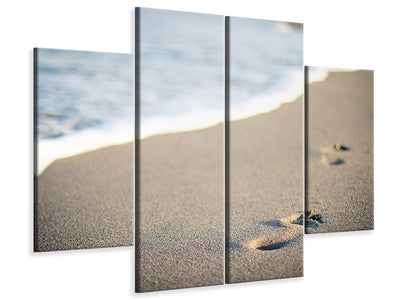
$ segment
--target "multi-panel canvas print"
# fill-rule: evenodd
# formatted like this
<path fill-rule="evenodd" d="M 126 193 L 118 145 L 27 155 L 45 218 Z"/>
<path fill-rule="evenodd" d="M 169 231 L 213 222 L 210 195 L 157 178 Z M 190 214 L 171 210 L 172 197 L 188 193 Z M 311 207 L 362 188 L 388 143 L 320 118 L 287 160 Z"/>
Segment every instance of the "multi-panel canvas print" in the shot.
<path fill-rule="evenodd" d="M 34 135 L 35 143 L 34 194 L 34 251 L 51 251 L 133 245 L 133 110 L 133 55 L 123 54 L 62 50 L 38 48 L 34 50 L 34 74 L 35 118 Z"/>
<path fill-rule="evenodd" d="M 303 24 L 296 23 L 144 8 L 135 8 L 135 54 L 123 54 L 38 48 L 34 48 L 34 252 L 126 246 L 135 246 L 135 292 L 146 292 L 303 276 L 303 234 L 374 229 L 374 216 L 373 71 L 303 66 Z"/>
<path fill-rule="evenodd" d="M 306 209 L 313 215 L 312 226 L 306 227 L 306 233 L 314 233 L 365 230 L 373 229 L 374 224 L 373 173 L 373 71 L 367 70 L 352 70 L 317 67 L 306 67 L 306 144 L 307 148 L 306 163 Z"/>
<path fill-rule="evenodd" d="M 135 180 L 135 288 L 137 292 L 142 292 L 222 284 L 224 280 L 224 151 L 224 20 L 222 16 L 141 8 L 136 8 L 135 19 L 135 91 L 136 95 Z"/>
<path fill-rule="evenodd" d="M 232 17 L 228 17 L 226 20 L 227 102 L 228 115 L 227 142 L 227 187 L 226 220 L 227 224 L 226 261 L 226 282 L 231 283 L 302 276 L 303 272 L 303 90 L 304 83 L 303 60 L 303 24 Z"/>

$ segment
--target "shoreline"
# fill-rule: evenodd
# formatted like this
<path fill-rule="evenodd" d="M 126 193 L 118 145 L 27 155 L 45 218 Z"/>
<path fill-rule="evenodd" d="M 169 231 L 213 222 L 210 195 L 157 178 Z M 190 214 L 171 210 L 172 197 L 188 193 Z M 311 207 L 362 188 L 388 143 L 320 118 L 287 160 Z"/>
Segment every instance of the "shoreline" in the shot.
<path fill-rule="evenodd" d="M 157 135 L 141 140 L 141 171 L 146 170 L 141 176 L 141 204 L 139 213 L 141 226 L 139 248 L 134 249 L 142 256 L 137 269 L 137 286 L 139 291 L 159 290 L 193 286 L 213 285 L 222 283 L 224 264 L 224 176 L 223 123 L 201 130 Z M 226 279 L 231 283 L 279 278 L 303 276 L 303 239 L 298 234 L 299 228 L 288 221 L 294 219 L 293 215 L 303 210 L 303 137 L 302 96 L 295 101 L 281 105 L 279 109 L 230 123 L 230 131 L 236 138 L 230 137 L 230 179 L 231 195 L 229 209 L 229 250 L 226 261 L 228 271 Z M 38 192 L 35 203 L 35 251 L 43 251 L 122 246 L 130 246 L 133 242 L 133 142 L 123 145 L 108 147 L 68 158 L 55 161 L 37 179 Z M 345 199 L 332 198 L 333 202 L 310 203 L 324 217 L 324 222 L 320 227 L 321 232 L 328 226 L 332 226 L 334 218 L 342 207 L 356 215 L 355 207 Z M 343 73 L 331 73 L 325 81 L 312 84 L 322 88 L 332 86 L 332 78 Z M 329 177 L 322 176 L 324 186 L 329 187 Z M 350 145 L 354 150 L 353 157 L 357 157 L 355 143 Z M 270 241 L 279 248 L 268 249 Z M 345 73 L 351 78 L 357 73 Z"/>
<path fill-rule="evenodd" d="M 114 136 L 112 141 L 105 143 L 104 135 L 111 136 L 119 135 L 120 132 L 133 132 L 133 130 L 118 130 L 122 124 L 115 124 L 105 130 L 99 130 L 95 128 L 88 129 L 84 131 L 67 135 L 59 139 L 48 139 L 38 140 L 38 149 L 41 147 L 49 149 L 38 152 L 38 156 L 42 156 L 38 160 L 38 177 L 52 163 L 57 160 L 71 157 L 89 152 L 130 142 L 135 138 L 129 137 L 125 134 L 116 138 Z M 150 137 L 166 134 L 174 134 L 184 132 L 189 132 L 211 128 L 225 122 L 223 121 L 216 121 L 215 112 L 213 117 L 214 121 L 210 124 L 196 125 L 196 127 L 187 126 L 182 129 L 176 129 L 175 125 L 171 130 L 158 132 L 153 130 L 145 134 L 140 139 L 141 141 Z M 266 110 L 264 109 L 259 112 L 248 115 L 232 118 L 231 121 L 243 120 L 280 109 L 282 105 L 296 101 L 303 93 L 301 90 L 290 96 L 279 96 L 287 100 L 279 101 L 274 105 Z M 358 71 L 352 69 L 324 68 L 323 72 L 318 72 L 309 83 L 322 82 L 326 80 L 330 73 L 351 72 Z M 84 146 L 75 147 L 76 149 L 65 150 L 72 145 L 81 144 L 82 140 L 89 139 L 94 139 L 90 136 L 99 136 L 96 143 L 88 144 Z M 159 124 L 169 120 L 160 120 L 149 118 L 146 122 L 156 120 Z M 254 97 L 257 98 L 268 98 L 271 94 L 265 94 Z M 193 118 L 188 117 L 184 117 L 185 120 L 190 120 Z M 50 155 L 44 152 L 50 151 Z M 132 121 L 132 128 L 134 126 Z"/>
<path fill-rule="evenodd" d="M 67 158 L 112 146 L 124 144 L 134 140 L 133 131 L 134 133 L 134 121 L 124 120 L 125 121 L 115 122 L 97 127 L 89 128 L 79 131 L 70 133 L 58 138 L 50 139 L 37 139 L 36 143 L 37 153 L 37 175 L 40 175 L 50 164 L 56 160 Z"/>
<path fill-rule="evenodd" d="M 96 147 L 90 147 L 84 150 L 75 152 L 75 151 L 70 153 L 72 154 L 67 154 L 64 156 L 57 157 L 53 159 L 44 159 L 44 160 L 49 163 L 38 163 L 37 174 L 33 174 L 37 177 L 41 176 L 51 165 L 58 161 L 75 157 L 97 151 L 105 149 L 112 147 L 125 145 L 126 144 L 133 143 L 133 139 L 131 140 L 119 143 L 102 146 Z M 40 154 L 38 154 L 38 156 L 37 161 L 40 161 L 40 157 L 39 159 Z M 38 144 L 37 148 L 38 150 L 40 146 Z M 38 153 L 41 151 L 37 150 Z"/>

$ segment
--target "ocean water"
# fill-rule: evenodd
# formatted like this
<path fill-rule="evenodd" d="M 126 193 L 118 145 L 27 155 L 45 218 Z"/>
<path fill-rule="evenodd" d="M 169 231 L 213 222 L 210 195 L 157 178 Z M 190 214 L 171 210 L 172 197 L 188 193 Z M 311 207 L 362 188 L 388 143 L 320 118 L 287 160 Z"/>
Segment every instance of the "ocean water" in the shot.
<path fill-rule="evenodd" d="M 37 129 L 36 127 L 38 153 L 37 162 L 39 175 L 53 160 L 111 145 L 132 141 L 134 137 L 134 125 L 133 72 L 134 68 L 133 55 L 109 53 L 48 49 L 38 48 L 36 57 L 37 93 Z"/>
<path fill-rule="evenodd" d="M 140 85 L 141 105 L 141 139 L 155 134 L 193 130 L 211 126 L 224 121 L 224 50 L 224 18 L 221 16 L 141 8 L 140 21 L 140 56 L 141 80 Z M 303 48 L 303 33 L 302 24 L 232 17 L 230 21 L 230 120 L 238 120 L 276 109 L 283 103 L 293 101 L 303 93 L 304 83 Z"/>
<path fill-rule="evenodd" d="M 140 95 L 140 110 L 141 138 L 145 138 L 155 134 L 192 130 L 210 126 L 224 121 L 224 16 L 141 8 L 140 13 Z"/>
<path fill-rule="evenodd" d="M 224 121 L 224 20 L 222 16 L 150 9 L 141 9 L 141 139 L 157 134 L 193 130 L 211 126 Z M 38 175 L 55 159 L 66 157 L 107 146 L 128 142 L 134 140 L 134 66 L 133 55 L 95 52 L 46 49 L 37 50 L 37 105 Z M 303 67 L 303 33 L 301 25 L 284 22 L 238 18 L 230 18 L 231 55 L 230 108 L 231 120 L 242 119 L 279 108 L 282 103 L 293 101 L 303 93 L 304 76 Z M 309 82 L 324 80 L 330 71 L 347 71 L 339 69 L 310 67 Z"/>
<path fill-rule="evenodd" d="M 308 66 L 308 81 L 307 81 L 309 84 L 315 82 L 324 81 L 328 76 L 330 72 L 353 72 L 359 70 L 357 69 L 347 69 L 328 67 L 324 67 Z"/>
<path fill-rule="evenodd" d="M 238 120 L 276 109 L 283 103 L 292 101 L 302 94 L 304 85 L 303 56 L 303 29 L 302 24 L 265 20 L 231 17 L 230 22 L 230 114 L 231 120 Z"/>

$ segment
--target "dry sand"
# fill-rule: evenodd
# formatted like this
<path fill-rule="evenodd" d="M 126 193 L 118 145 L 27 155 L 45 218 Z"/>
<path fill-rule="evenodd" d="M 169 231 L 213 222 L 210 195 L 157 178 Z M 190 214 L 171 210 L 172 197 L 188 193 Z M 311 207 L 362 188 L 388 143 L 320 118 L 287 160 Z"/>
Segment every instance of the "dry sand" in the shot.
<path fill-rule="evenodd" d="M 123 246 L 129 246 L 133 244 L 133 143 L 122 145 L 114 146 L 55 161 L 36 179 L 35 207 L 35 222 L 34 251 L 48 251 Z"/>
<path fill-rule="evenodd" d="M 312 233 L 363 230 L 373 229 L 374 224 L 373 211 L 373 71 L 358 71 L 354 72 L 331 72 L 325 81 L 312 83 L 308 89 L 308 187 L 306 208 L 316 210 L 322 217 L 323 223 L 317 227 L 307 229 L 307 233 Z"/>
<path fill-rule="evenodd" d="M 224 274 L 224 201 L 223 194 L 224 188 L 223 165 L 223 126 L 221 124 L 210 128 L 194 131 L 153 136 L 140 141 L 140 204 L 136 200 L 136 210 L 139 214 L 135 232 L 136 260 L 136 292 L 142 292 L 210 285 L 223 284 Z"/>
<path fill-rule="evenodd" d="M 277 110 L 262 114 L 247 119 L 230 122 L 230 189 L 227 213 L 227 221 L 230 227 L 227 233 L 229 242 L 227 246 L 226 278 L 229 283 L 302 276 L 303 272 L 303 226 L 296 224 L 292 224 L 292 220 L 283 219 L 303 211 L 303 102 L 301 96 L 292 103 L 284 104 Z"/>
<path fill-rule="evenodd" d="M 137 259 L 136 287 L 139 292 L 175 288 L 179 288 L 223 283 L 224 254 L 223 175 L 223 150 L 222 125 L 206 129 L 183 133 L 158 135 L 141 141 L 140 226 L 136 229 Z M 303 272 L 303 227 L 295 223 L 295 218 L 283 219 L 303 210 L 303 153 L 302 96 L 294 102 L 284 105 L 275 111 L 231 123 L 231 155 L 230 174 L 231 198 L 229 205 L 230 242 L 227 250 L 226 281 L 235 282 L 301 276 Z"/>

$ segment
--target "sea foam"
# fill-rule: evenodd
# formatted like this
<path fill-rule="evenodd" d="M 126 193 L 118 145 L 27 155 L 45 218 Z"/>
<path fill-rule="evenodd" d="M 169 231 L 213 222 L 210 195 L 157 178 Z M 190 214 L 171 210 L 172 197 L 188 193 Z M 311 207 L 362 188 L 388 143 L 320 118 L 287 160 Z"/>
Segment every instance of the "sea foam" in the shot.
<path fill-rule="evenodd" d="M 134 137 L 134 125 L 133 121 L 123 121 L 111 125 L 83 130 L 79 132 L 73 133 L 57 139 L 43 139 L 38 141 L 37 146 L 37 175 L 40 175 L 54 160 L 68 157 L 109 146 L 114 145 L 121 144 L 133 141 Z"/>

